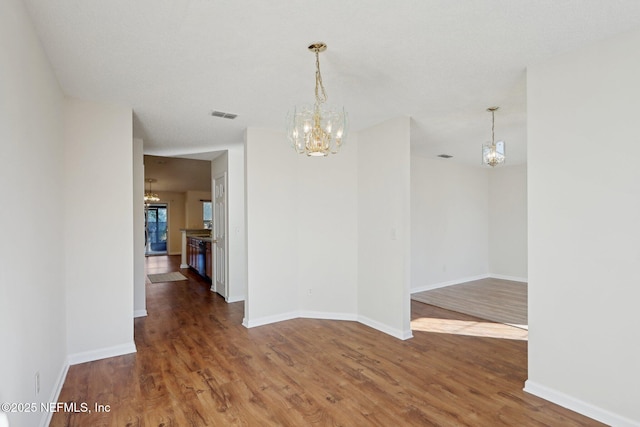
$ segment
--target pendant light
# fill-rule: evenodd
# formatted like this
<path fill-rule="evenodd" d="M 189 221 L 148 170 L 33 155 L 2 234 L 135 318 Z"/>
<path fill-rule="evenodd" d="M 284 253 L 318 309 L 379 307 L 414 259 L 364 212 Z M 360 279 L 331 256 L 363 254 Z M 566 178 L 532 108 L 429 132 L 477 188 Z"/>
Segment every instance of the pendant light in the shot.
<path fill-rule="evenodd" d="M 325 105 L 327 98 L 320 71 L 319 53 L 325 51 L 327 47 L 322 41 L 308 45 L 308 50 L 315 54 L 316 60 L 315 87 L 315 102 L 313 106 L 297 106 L 287 119 L 288 124 L 287 135 L 297 153 L 315 157 L 323 157 L 337 153 L 344 143 L 347 129 L 347 115 L 344 109 L 334 109 Z"/>
<path fill-rule="evenodd" d="M 144 199 L 145 204 L 153 203 L 158 202 L 160 201 L 160 197 L 155 193 L 153 193 L 151 188 L 151 184 L 157 181 L 154 179 L 148 179 L 145 181 L 149 183 L 149 191 L 145 192 Z"/>
<path fill-rule="evenodd" d="M 494 123 L 495 125 L 494 116 L 495 113 L 500 107 L 490 107 L 486 110 L 492 114 L 492 121 L 491 142 L 483 144 L 482 149 L 482 164 L 493 167 L 498 166 L 503 164 L 505 160 L 505 142 L 501 141 L 495 142 L 494 131 Z"/>

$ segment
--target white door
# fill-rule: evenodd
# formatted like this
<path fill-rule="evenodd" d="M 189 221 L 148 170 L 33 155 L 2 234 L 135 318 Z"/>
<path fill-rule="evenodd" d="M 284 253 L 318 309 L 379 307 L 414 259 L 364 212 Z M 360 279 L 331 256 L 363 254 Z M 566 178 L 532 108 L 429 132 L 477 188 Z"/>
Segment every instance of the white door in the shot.
<path fill-rule="evenodd" d="M 213 236 L 215 241 L 213 254 L 214 262 L 214 278 L 212 286 L 214 291 L 218 293 L 226 299 L 228 298 L 227 262 L 227 190 L 227 175 L 226 172 L 218 176 L 214 177 L 213 186 L 214 190 L 213 194 L 214 198 L 213 203 Z"/>

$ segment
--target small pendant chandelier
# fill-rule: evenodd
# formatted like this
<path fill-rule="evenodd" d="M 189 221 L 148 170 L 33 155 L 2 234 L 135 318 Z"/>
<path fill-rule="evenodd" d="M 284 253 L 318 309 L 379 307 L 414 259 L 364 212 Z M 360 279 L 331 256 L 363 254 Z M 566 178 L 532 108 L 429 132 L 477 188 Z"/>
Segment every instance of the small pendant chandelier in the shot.
<path fill-rule="evenodd" d="M 491 143 L 485 143 L 482 147 L 482 164 L 493 167 L 498 166 L 503 164 L 505 160 L 505 142 L 501 141 L 495 142 L 494 131 L 494 112 L 500 108 L 498 107 L 490 107 L 486 110 L 492 113 L 492 126 Z"/>
<path fill-rule="evenodd" d="M 294 111 L 288 115 L 287 121 L 288 125 L 287 135 L 297 153 L 315 157 L 326 157 L 329 153 L 336 154 L 344 143 L 347 127 L 347 113 L 343 110 L 335 110 L 324 105 L 327 99 L 326 92 L 322 82 L 322 77 L 320 72 L 319 53 L 325 51 L 327 47 L 325 43 L 317 42 L 307 47 L 311 52 L 315 53 L 316 59 L 315 88 L 315 102 L 313 106 L 308 105 L 295 107 Z"/>
<path fill-rule="evenodd" d="M 160 196 L 159 198 L 158 194 L 152 192 L 151 188 L 151 184 L 157 180 L 154 179 L 148 179 L 145 181 L 149 183 L 149 191 L 145 192 L 144 199 L 145 204 L 153 203 L 161 201 L 160 200 Z"/>

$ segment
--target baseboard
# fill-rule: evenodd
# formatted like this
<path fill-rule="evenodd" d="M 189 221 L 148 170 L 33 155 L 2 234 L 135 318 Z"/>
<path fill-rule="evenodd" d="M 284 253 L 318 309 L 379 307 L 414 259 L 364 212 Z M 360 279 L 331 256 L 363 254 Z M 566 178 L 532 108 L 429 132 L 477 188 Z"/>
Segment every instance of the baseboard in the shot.
<path fill-rule="evenodd" d="M 357 321 L 357 316 L 352 313 L 341 313 L 329 312 L 307 311 L 301 311 L 298 317 L 302 318 L 315 319 L 329 320 L 352 321 Z"/>
<path fill-rule="evenodd" d="M 404 340 L 409 339 L 413 337 L 411 330 L 403 331 L 393 328 L 369 318 L 365 316 L 361 316 L 350 313 L 318 312 L 314 311 L 295 311 L 293 312 L 285 313 L 272 316 L 266 316 L 261 318 L 248 320 L 245 316 L 242 325 L 248 328 L 256 327 L 287 320 L 291 320 L 297 318 L 307 318 L 327 320 L 356 321 L 399 339 Z"/>
<path fill-rule="evenodd" d="M 518 282 L 528 283 L 528 279 L 526 278 L 521 277 L 504 275 L 496 274 L 490 274 L 489 277 L 498 279 L 511 281 Z"/>
<path fill-rule="evenodd" d="M 68 362 L 65 362 L 56 380 L 52 393 L 48 402 L 58 402 L 61 391 L 64 384 L 69 367 L 70 366 Z M 40 427 L 47 427 L 51 422 L 54 411 L 47 411 L 43 414 L 43 418 L 41 420 Z"/>
<path fill-rule="evenodd" d="M 409 339 L 413 337 L 411 330 L 406 331 L 398 330 L 400 329 L 391 328 L 387 325 L 374 320 L 364 316 L 360 316 L 356 317 L 358 322 L 377 330 L 392 336 L 401 340 L 405 340 Z"/>
<path fill-rule="evenodd" d="M 146 309 L 142 309 L 140 310 L 134 310 L 134 318 L 145 317 L 148 315 L 147 311 Z"/>
<path fill-rule="evenodd" d="M 448 286 L 460 284 L 472 281 L 484 279 L 491 276 L 488 274 L 482 274 L 484 275 L 473 276 L 462 278 L 457 279 L 449 281 L 432 284 L 422 286 L 410 289 L 410 294 L 426 291 L 440 288 Z"/>
<path fill-rule="evenodd" d="M 181 269 L 185 269 L 189 268 L 189 265 L 187 264 L 180 264 L 179 268 Z"/>
<path fill-rule="evenodd" d="M 245 300 L 244 296 L 232 296 L 225 299 L 227 303 L 230 303 L 241 302 Z"/>
<path fill-rule="evenodd" d="M 243 320 L 243 326 L 250 328 L 256 327 L 278 322 L 283 321 L 294 319 L 299 317 L 299 312 L 295 311 L 293 312 L 285 313 L 269 316 L 265 316 L 260 318 L 254 319 L 247 319 L 246 316 Z"/>
<path fill-rule="evenodd" d="M 611 426 L 622 427 L 640 427 L 640 422 L 629 419 L 598 407 L 566 394 L 536 383 L 528 379 L 525 383 L 524 391 L 551 402 Z"/>
<path fill-rule="evenodd" d="M 68 357 L 68 365 L 74 365 L 87 362 L 133 353 L 137 351 L 134 342 L 96 350 L 71 354 Z"/>

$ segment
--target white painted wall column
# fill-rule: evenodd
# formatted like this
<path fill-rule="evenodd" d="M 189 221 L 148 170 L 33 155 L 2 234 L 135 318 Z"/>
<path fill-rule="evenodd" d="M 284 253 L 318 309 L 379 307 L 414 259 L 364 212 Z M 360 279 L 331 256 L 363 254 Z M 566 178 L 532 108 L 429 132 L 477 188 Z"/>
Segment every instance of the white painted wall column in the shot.
<path fill-rule="evenodd" d="M 245 152 L 247 253 L 247 279 L 248 283 L 244 325 L 250 327 L 282 320 L 298 317 L 298 257 L 297 244 L 298 222 L 296 195 L 297 188 L 296 175 L 296 166 L 297 156 L 286 142 L 284 132 L 251 128 L 246 131 Z"/>
<path fill-rule="evenodd" d="M 143 140 L 134 137 L 133 142 L 133 219 L 134 271 L 134 317 L 143 317 L 147 315 L 146 306 L 145 267 L 145 229 L 144 206 L 144 169 Z"/>
<path fill-rule="evenodd" d="M 411 250 L 410 197 L 410 118 L 404 117 L 391 120 L 359 132 L 358 137 L 358 287 L 358 320 L 401 339 L 411 338 L 410 321 L 410 254 Z"/>
<path fill-rule="evenodd" d="M 640 426 L 640 350 L 638 308 L 640 297 L 640 168 L 637 163 L 640 158 L 640 86 L 637 81 L 640 74 L 640 31 L 634 31 L 528 68 L 528 129 L 529 291 L 529 373 L 525 390 L 614 426 Z"/>
<path fill-rule="evenodd" d="M 134 352 L 133 329 L 134 272 L 133 233 L 133 177 L 132 112 L 130 108 L 94 103 L 68 98 L 65 103 L 64 124 L 65 149 L 64 160 L 65 238 L 64 242 L 66 282 L 66 315 L 69 359 L 72 364 Z"/>

